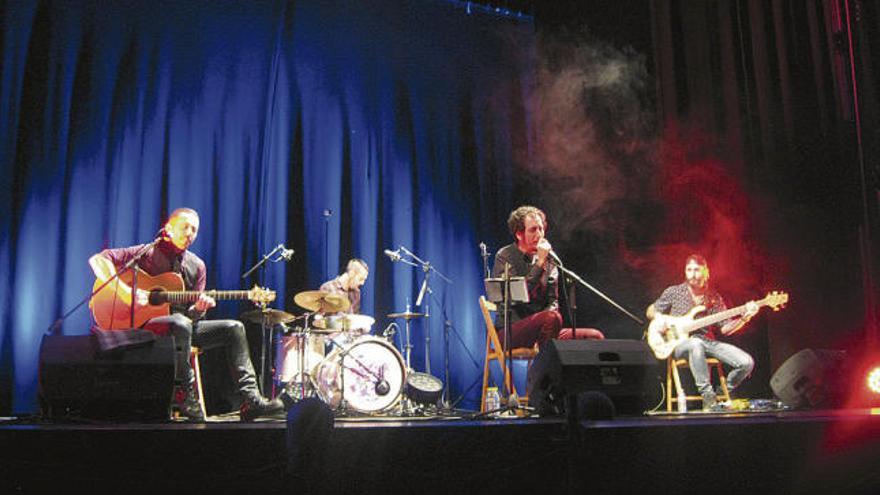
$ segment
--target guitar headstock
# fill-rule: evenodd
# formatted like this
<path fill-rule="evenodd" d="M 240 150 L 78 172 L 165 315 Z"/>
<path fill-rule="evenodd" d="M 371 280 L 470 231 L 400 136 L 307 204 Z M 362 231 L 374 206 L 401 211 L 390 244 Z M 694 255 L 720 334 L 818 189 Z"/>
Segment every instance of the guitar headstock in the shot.
<path fill-rule="evenodd" d="M 766 305 L 771 307 L 773 311 L 777 311 L 783 308 L 787 303 L 789 299 L 789 295 L 786 292 L 774 291 L 767 294 L 763 301 Z"/>
<path fill-rule="evenodd" d="M 255 285 L 254 288 L 248 291 L 248 298 L 252 303 L 263 305 L 272 302 L 276 299 L 276 292 L 273 290 L 269 290 Z"/>

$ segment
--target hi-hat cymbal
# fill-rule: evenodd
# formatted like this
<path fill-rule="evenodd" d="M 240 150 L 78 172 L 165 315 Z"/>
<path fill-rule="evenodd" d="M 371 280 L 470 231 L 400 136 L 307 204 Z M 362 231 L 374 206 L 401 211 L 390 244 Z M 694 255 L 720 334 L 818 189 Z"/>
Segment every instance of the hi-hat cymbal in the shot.
<path fill-rule="evenodd" d="M 264 322 L 269 325 L 275 325 L 281 323 L 288 323 L 298 318 L 294 315 L 277 309 L 268 308 L 266 309 L 257 309 L 246 312 L 241 315 L 241 319 L 257 323 L 262 323 Z"/>
<path fill-rule="evenodd" d="M 294 302 L 298 305 L 310 311 L 319 311 L 329 313 L 343 311 L 347 310 L 350 305 L 348 298 L 343 295 L 317 290 L 319 291 L 306 291 L 298 293 L 294 297 Z"/>
<path fill-rule="evenodd" d="M 400 313 L 396 313 L 388 314 L 387 317 L 392 318 L 402 318 L 406 320 L 418 318 L 426 316 L 422 313 L 406 312 L 402 312 Z"/>

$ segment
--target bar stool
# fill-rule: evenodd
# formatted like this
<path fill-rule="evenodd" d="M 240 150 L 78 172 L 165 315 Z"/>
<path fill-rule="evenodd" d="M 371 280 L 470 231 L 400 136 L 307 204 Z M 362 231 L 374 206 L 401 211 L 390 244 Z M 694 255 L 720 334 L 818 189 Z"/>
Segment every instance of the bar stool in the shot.
<path fill-rule="evenodd" d="M 667 412 L 673 411 L 677 396 L 683 389 L 679 372 L 679 368 L 688 368 L 690 362 L 686 359 L 676 359 L 670 356 L 667 360 L 666 394 Z M 722 364 L 717 358 L 707 358 L 706 360 L 709 371 L 710 379 L 713 368 L 717 372 L 722 393 L 717 398 L 722 401 L 730 401 L 730 396 Z M 698 401 L 702 402 L 702 395 L 685 395 L 686 402 Z"/>

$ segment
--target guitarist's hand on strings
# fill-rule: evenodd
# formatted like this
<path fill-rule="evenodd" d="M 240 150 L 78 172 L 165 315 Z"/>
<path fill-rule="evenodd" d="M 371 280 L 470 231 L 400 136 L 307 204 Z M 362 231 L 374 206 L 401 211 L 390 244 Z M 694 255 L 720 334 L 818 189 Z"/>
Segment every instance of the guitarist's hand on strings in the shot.
<path fill-rule="evenodd" d="M 201 313 L 204 313 L 208 310 L 216 306 L 216 301 L 211 297 L 203 293 L 201 293 L 193 305 L 193 309 Z"/>
<path fill-rule="evenodd" d="M 753 317 L 757 314 L 761 307 L 754 301 L 749 301 L 746 305 L 746 312 L 743 314 L 742 319 L 745 322 L 747 322 Z"/>

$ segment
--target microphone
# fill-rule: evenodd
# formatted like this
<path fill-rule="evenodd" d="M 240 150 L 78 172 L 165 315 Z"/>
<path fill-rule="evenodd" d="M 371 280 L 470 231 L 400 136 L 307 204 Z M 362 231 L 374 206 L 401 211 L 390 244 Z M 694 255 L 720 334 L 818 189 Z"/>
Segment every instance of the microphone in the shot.
<path fill-rule="evenodd" d="M 379 396 L 383 396 L 387 395 L 390 391 L 390 386 L 386 380 L 382 379 L 376 383 L 375 387 L 375 391 Z"/>
<path fill-rule="evenodd" d="M 559 266 L 563 266 L 563 264 L 557 254 L 552 250 L 551 249 L 548 253 L 551 257 Z"/>
<path fill-rule="evenodd" d="M 386 249 L 385 248 L 384 253 L 384 254 L 388 256 L 391 260 L 392 262 L 401 260 L 400 249 L 393 251 Z"/>
<path fill-rule="evenodd" d="M 282 243 L 281 248 L 281 250 L 280 257 L 286 260 L 286 261 L 290 261 L 292 258 L 295 252 L 293 249 L 286 249 Z"/>

